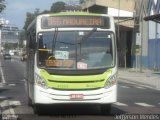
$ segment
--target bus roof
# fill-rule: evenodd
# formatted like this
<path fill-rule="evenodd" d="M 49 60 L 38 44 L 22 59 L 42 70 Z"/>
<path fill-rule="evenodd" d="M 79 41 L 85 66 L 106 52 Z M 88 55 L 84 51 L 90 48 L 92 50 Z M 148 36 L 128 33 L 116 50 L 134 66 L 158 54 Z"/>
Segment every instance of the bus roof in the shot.
<path fill-rule="evenodd" d="M 61 12 L 59 13 L 50 13 L 49 16 L 65 16 L 63 15 L 71 16 L 69 15 L 74 16 L 74 15 L 77 16 L 75 15 L 84 16 L 101 16 L 105 14 L 92 13 L 84 12 Z M 105 15 L 106 17 L 106 14 Z"/>

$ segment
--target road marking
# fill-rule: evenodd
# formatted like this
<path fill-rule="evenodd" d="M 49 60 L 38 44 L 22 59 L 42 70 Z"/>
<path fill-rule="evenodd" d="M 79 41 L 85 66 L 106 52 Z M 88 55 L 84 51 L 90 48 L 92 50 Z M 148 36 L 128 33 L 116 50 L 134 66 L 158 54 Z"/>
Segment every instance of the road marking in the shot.
<path fill-rule="evenodd" d="M 24 79 L 22 80 L 19 81 L 25 82 L 27 80 Z"/>
<path fill-rule="evenodd" d="M 0 63 L 0 71 L 2 79 L 2 83 L 6 83 L 4 76 L 4 75 L 1 65 L 2 67 L 1 61 Z"/>
<path fill-rule="evenodd" d="M 13 109 L 9 104 L 9 101 L 7 100 L 3 100 L 5 101 L 1 102 L 2 114 L 10 114 L 14 115 L 15 113 Z"/>
<path fill-rule="evenodd" d="M 128 105 L 123 103 L 117 102 L 113 104 L 116 104 L 114 105 L 121 106 L 128 106 Z"/>
<path fill-rule="evenodd" d="M 4 87 L 4 86 L 1 82 L 0 84 L 0 88 Z"/>
<path fill-rule="evenodd" d="M 121 78 L 118 80 L 126 83 L 132 84 L 136 86 L 139 86 L 151 89 L 153 89 L 157 90 L 157 88 L 153 88 L 152 86 L 147 85 L 143 85 L 143 83 L 141 84 L 131 81 L 123 80 L 125 79 Z"/>
<path fill-rule="evenodd" d="M 120 87 L 125 88 L 129 88 L 131 87 L 125 86 L 121 86 Z"/>
<path fill-rule="evenodd" d="M 21 102 L 19 101 L 9 101 L 9 104 L 12 106 L 20 106 L 21 104 Z"/>
<path fill-rule="evenodd" d="M 20 104 L 18 103 L 20 102 L 17 103 L 17 101 L 11 101 L 5 100 L 1 102 L 0 101 L 0 105 L 1 111 L 0 110 L 2 117 L 2 119 L 5 119 L 10 120 L 8 119 L 18 120 L 18 115 L 16 115 L 14 110 L 12 106 L 12 104 Z"/>
<path fill-rule="evenodd" d="M 154 105 L 152 105 L 145 103 L 136 103 L 134 104 L 146 107 L 154 107 Z"/>
<path fill-rule="evenodd" d="M 10 86 L 16 86 L 16 84 L 7 84 Z"/>
<path fill-rule="evenodd" d="M 135 86 L 136 88 L 141 89 L 146 89 L 146 88 L 139 86 Z"/>
<path fill-rule="evenodd" d="M 0 99 L 6 99 L 8 97 L 4 96 L 0 96 Z"/>
<path fill-rule="evenodd" d="M 8 102 L 6 101 L 8 100 L 2 100 L 4 101 L 0 102 L 0 106 L 1 108 L 6 107 Z"/>

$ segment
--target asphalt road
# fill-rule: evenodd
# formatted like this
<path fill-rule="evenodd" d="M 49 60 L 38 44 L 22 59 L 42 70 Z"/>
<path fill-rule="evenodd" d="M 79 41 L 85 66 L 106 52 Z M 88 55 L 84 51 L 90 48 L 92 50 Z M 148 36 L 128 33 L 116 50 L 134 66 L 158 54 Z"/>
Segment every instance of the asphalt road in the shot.
<path fill-rule="evenodd" d="M 114 119 L 113 120 L 117 119 L 118 120 L 122 119 L 120 115 L 124 115 L 128 114 L 131 115 L 135 115 L 130 117 L 140 118 L 141 117 L 136 115 L 153 114 L 154 114 L 155 120 L 160 118 L 160 116 L 156 115 L 160 113 L 160 91 L 153 90 L 139 85 L 121 82 L 121 80 L 119 80 L 118 85 L 118 102 L 113 104 L 112 107 L 112 114 L 110 115 L 105 116 L 101 115 L 100 110 L 98 106 L 61 106 L 50 106 L 46 108 L 45 106 L 44 111 L 45 114 L 40 116 L 34 114 L 32 108 L 27 106 L 26 96 L 25 91 L 25 62 L 22 62 L 16 57 L 11 60 L 4 60 L 2 56 L 0 56 L 0 67 L 1 71 L 0 76 L 1 76 L 0 83 L 0 108 L 1 106 L 0 112 L 2 115 L 2 117 L 7 117 L 20 118 L 20 120 L 54 120 L 52 119 L 59 120 L 110 120 Z M 6 116 L 10 114 L 13 114 L 13 116 Z"/>

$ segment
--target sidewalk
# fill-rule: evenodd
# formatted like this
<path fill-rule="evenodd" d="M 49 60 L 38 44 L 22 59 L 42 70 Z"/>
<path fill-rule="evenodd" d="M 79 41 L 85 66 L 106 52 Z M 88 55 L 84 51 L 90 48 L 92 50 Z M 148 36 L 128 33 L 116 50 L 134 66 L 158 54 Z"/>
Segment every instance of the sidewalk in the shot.
<path fill-rule="evenodd" d="M 130 82 L 145 86 L 146 87 L 158 90 L 160 90 L 160 72 L 158 73 L 153 72 L 155 71 L 147 70 L 142 70 L 142 72 L 140 72 L 138 71 L 137 73 L 135 69 L 129 69 L 119 68 L 118 75 L 119 81 L 128 82 Z"/>

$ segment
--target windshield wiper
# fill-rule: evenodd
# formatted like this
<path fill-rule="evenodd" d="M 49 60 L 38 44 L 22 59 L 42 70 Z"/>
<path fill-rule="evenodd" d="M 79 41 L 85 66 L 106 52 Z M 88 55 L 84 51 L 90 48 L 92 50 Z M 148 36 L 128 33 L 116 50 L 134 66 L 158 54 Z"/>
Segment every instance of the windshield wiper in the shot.
<path fill-rule="evenodd" d="M 97 31 L 97 28 L 93 28 L 89 33 L 83 36 L 80 40 L 80 42 L 78 39 L 77 45 L 79 45 L 79 55 L 81 59 L 82 53 L 81 54 L 82 50 L 81 52 L 82 47 L 82 43 L 87 40 L 88 40 L 88 39 L 93 33 Z M 77 54 L 78 51 L 76 46 L 76 53 L 78 57 L 78 52 Z M 78 61 L 78 58 L 76 56 L 76 61 Z"/>
<path fill-rule="evenodd" d="M 54 57 L 55 55 L 55 50 L 57 39 L 58 32 L 58 28 L 55 28 L 55 31 L 52 43 L 52 53 Z"/>
<path fill-rule="evenodd" d="M 93 28 L 89 33 L 85 35 L 79 40 L 77 44 L 80 44 L 88 39 L 93 33 L 97 31 L 97 28 Z"/>

